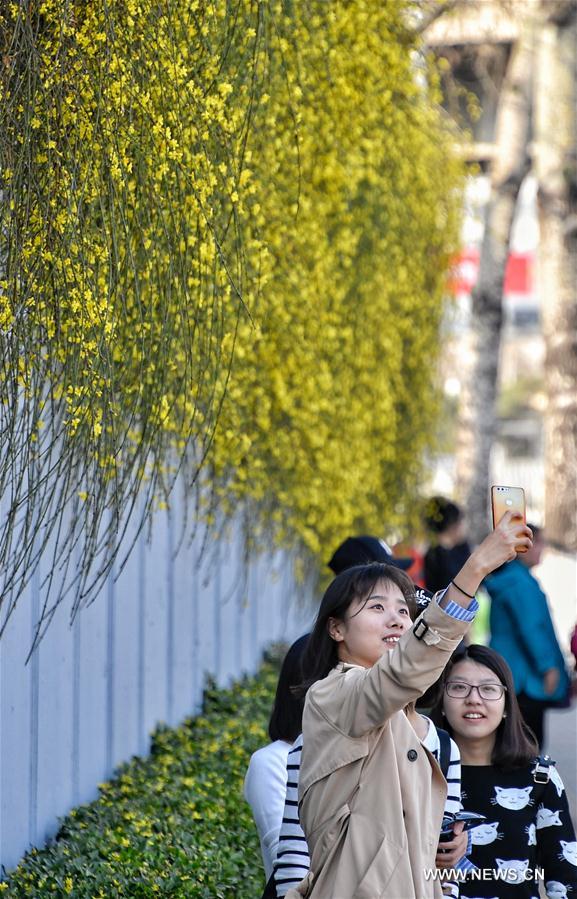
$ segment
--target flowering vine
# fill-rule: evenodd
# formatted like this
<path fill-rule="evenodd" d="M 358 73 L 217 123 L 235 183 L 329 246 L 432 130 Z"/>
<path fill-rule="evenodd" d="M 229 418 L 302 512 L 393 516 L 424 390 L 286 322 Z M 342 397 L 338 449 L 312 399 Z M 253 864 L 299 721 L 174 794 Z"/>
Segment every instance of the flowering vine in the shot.
<path fill-rule="evenodd" d="M 45 0 L 11 4 L 0 15 L 3 61 L 0 82 L 1 123 L 0 341 L 3 372 L 0 401 L 2 522 L 3 625 L 37 564 L 46 588 L 38 635 L 65 594 L 73 591 L 72 613 L 94 597 L 102 580 L 130 549 L 126 529 L 142 525 L 158 504 L 168 502 L 177 476 L 204 517 L 245 509 L 253 537 L 263 532 L 283 546 L 303 546 L 322 559 L 348 531 L 403 523 L 418 481 L 436 407 L 433 379 L 445 269 L 456 242 L 461 169 L 450 153 L 451 138 L 438 111 L 434 72 L 419 54 L 418 39 L 408 25 L 415 2 L 256 0 L 171 0 L 161 5 L 149 0 Z"/>

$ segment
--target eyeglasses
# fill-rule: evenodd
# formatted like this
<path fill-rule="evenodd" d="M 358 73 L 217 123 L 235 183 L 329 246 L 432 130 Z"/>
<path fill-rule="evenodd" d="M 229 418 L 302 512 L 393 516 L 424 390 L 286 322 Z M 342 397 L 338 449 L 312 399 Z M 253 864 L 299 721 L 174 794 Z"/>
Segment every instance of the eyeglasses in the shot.
<path fill-rule="evenodd" d="M 476 689 L 481 699 L 488 701 L 499 700 L 507 689 L 504 685 L 495 683 L 486 683 L 478 685 L 474 685 L 463 682 L 455 681 L 448 681 L 445 685 L 445 691 L 448 696 L 452 698 L 466 699 L 470 696 L 472 689 Z"/>

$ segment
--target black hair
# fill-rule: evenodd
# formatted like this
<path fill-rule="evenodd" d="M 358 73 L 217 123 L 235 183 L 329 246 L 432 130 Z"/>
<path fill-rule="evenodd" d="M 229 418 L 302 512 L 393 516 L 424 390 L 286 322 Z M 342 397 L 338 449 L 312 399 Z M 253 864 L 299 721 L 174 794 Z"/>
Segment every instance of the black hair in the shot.
<path fill-rule="evenodd" d="M 429 715 L 436 725 L 444 728 L 453 736 L 452 728 L 443 714 L 444 685 L 450 678 L 454 667 L 460 662 L 469 660 L 486 667 L 492 671 L 506 688 L 504 710 L 506 714 L 498 726 L 491 761 L 493 765 L 505 770 L 509 770 L 525 766 L 539 754 L 537 740 L 523 720 L 517 699 L 511 670 L 505 659 L 495 650 L 479 644 L 472 644 L 455 650 L 441 678 L 441 688 L 435 705 Z"/>
<path fill-rule="evenodd" d="M 424 521 L 428 530 L 436 534 L 441 534 L 461 519 L 462 513 L 459 507 L 451 501 L 441 496 L 433 496 L 426 502 Z"/>
<path fill-rule="evenodd" d="M 394 566 L 377 562 L 373 562 L 365 565 L 357 565 L 338 574 L 329 585 L 322 599 L 313 630 L 303 657 L 303 680 L 297 691 L 299 695 L 304 695 L 309 687 L 315 682 L 325 677 L 339 661 L 337 644 L 328 633 L 328 621 L 332 618 L 344 620 L 347 611 L 355 599 L 367 601 L 376 584 L 381 580 L 399 587 L 409 607 L 409 612 L 413 621 L 417 613 L 414 585 L 405 572 Z"/>
<path fill-rule="evenodd" d="M 310 635 L 306 634 L 294 642 L 288 650 L 281 667 L 272 711 L 269 722 L 268 731 L 271 741 L 282 740 L 292 743 L 302 731 L 302 718 L 304 703 L 304 698 L 296 695 L 292 689 L 302 681 L 303 674 L 302 665 L 303 654 L 306 648 Z"/>

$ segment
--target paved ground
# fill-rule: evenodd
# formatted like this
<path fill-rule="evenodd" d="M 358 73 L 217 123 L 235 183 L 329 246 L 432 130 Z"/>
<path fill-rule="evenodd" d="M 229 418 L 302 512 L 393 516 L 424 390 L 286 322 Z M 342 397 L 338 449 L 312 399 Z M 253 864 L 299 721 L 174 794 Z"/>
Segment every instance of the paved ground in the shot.
<path fill-rule="evenodd" d="M 549 598 L 552 613 L 559 641 L 564 651 L 568 651 L 569 636 L 577 620 L 577 556 L 559 553 L 550 550 L 545 553 L 541 564 L 534 569 L 534 574 L 540 581 Z M 569 710 L 549 711 L 546 725 L 546 751 L 554 758 L 565 785 L 574 823 L 577 828 L 577 703 Z M 540 897 L 546 897 L 544 886 L 540 883 Z"/>
<path fill-rule="evenodd" d="M 574 704 L 572 708 L 567 710 L 549 712 L 546 727 L 548 733 L 546 751 L 557 761 L 557 766 L 565 785 L 574 824 L 577 830 L 577 705 Z M 547 895 L 543 886 L 540 882 L 540 899 L 546 899 Z"/>
<path fill-rule="evenodd" d="M 546 750 L 557 763 L 557 767 L 565 784 L 575 826 L 577 827 L 577 705 L 574 704 L 570 710 L 554 711 L 549 711 L 547 722 L 547 741 Z"/>
<path fill-rule="evenodd" d="M 552 613 L 560 643 L 564 651 L 568 649 L 569 636 L 577 620 L 577 556 L 548 551 L 539 566 L 534 569 L 534 574 L 540 581 L 549 598 Z M 577 703 L 570 710 L 549 711 L 547 721 L 547 741 L 546 750 L 557 762 L 557 766 L 566 786 L 574 822 L 577 826 Z"/>

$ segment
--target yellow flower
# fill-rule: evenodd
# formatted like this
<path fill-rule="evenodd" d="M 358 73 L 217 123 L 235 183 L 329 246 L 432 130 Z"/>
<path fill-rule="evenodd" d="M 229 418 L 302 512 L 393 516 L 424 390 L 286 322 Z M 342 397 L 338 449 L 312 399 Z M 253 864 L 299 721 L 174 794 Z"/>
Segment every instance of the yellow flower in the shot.
<path fill-rule="evenodd" d="M 42 433 L 64 421 L 65 462 L 83 459 L 84 485 L 96 515 L 109 501 L 113 483 L 120 508 L 145 479 L 162 509 L 165 485 L 182 459 L 188 483 L 197 483 L 200 463 L 222 512 L 233 514 L 241 503 L 252 511 L 252 538 L 307 550 L 323 563 L 328 549 L 354 528 L 375 531 L 406 522 L 438 406 L 432 378 L 447 264 L 457 243 L 461 165 L 451 158 L 452 139 L 439 113 L 435 72 L 417 78 L 414 62 L 420 46 L 405 26 L 408 3 L 357 0 L 353 3 L 261 4 L 239 0 L 233 22 L 226 4 L 172 0 L 160 10 L 151 0 L 108 5 L 45 0 L 29 77 L 37 79 L 24 101 L 17 81 L 3 81 L 8 119 L 1 139 L 10 151 L 9 202 L 1 207 L 3 233 L 14 250 L 12 282 L 1 287 L 0 329 L 14 336 L 19 382 L 24 390 L 47 391 L 60 412 Z M 19 6 L 9 13 L 15 36 Z M 215 511 L 200 504 L 205 520 Z M 1 401 L 11 402 L 10 383 Z M 38 430 L 31 420 L 29 442 Z"/>

